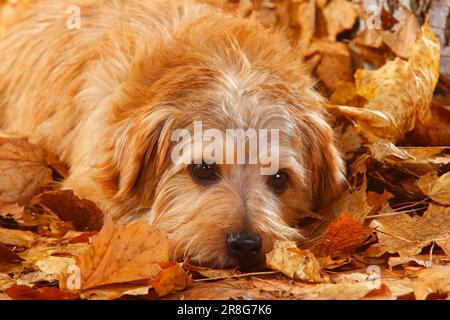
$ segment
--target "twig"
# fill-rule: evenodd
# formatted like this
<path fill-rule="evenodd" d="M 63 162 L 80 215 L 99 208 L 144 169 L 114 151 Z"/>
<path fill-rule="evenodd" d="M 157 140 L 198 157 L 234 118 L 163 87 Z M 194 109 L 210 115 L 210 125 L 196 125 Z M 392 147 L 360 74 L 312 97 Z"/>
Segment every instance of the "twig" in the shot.
<path fill-rule="evenodd" d="M 257 272 L 242 274 L 235 275 L 231 275 L 219 277 L 212 278 L 198 279 L 194 280 L 195 282 L 199 282 L 212 281 L 221 280 L 231 278 L 237 278 L 254 276 L 263 275 L 267 275 L 276 274 L 280 272 L 278 271 L 268 271 L 266 272 Z"/>

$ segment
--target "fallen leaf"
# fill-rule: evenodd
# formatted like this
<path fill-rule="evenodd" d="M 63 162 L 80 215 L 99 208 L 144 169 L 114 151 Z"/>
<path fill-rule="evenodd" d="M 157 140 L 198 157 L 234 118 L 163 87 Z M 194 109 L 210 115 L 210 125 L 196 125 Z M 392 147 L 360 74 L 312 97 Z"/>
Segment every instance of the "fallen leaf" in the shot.
<path fill-rule="evenodd" d="M 362 134 L 371 142 L 382 140 L 388 140 L 395 143 L 403 138 L 407 132 L 412 131 L 417 122 L 428 123 L 431 119 L 430 105 L 434 89 L 437 83 L 439 72 L 439 43 L 427 23 L 422 28 L 421 33 L 414 44 L 410 58 L 408 62 L 397 58 L 393 61 L 389 61 L 382 67 L 376 71 L 358 70 L 355 75 L 357 93 L 367 99 L 368 103 L 362 108 L 358 108 L 346 106 L 336 106 L 340 112 L 356 121 Z"/>
<path fill-rule="evenodd" d="M 85 199 L 81 199 L 76 196 L 72 190 L 56 190 L 54 191 L 45 192 L 33 198 L 32 201 L 32 205 L 42 205 L 49 209 L 58 215 L 59 218 L 64 221 L 73 221 L 76 228 L 80 230 L 101 230 L 103 215 L 100 209 L 91 201 Z"/>
<path fill-rule="evenodd" d="M 321 271 L 321 265 L 312 253 L 308 250 L 299 250 L 294 241 L 276 241 L 274 245 L 273 250 L 266 255 L 266 263 L 269 268 L 279 271 L 288 276 L 294 279 L 310 282 L 320 282 L 327 281 L 328 277 L 323 273 Z"/>
<path fill-rule="evenodd" d="M 450 172 L 446 173 L 442 176 L 438 177 L 436 173 L 432 172 L 428 174 L 423 176 L 418 179 L 417 184 L 420 188 L 423 193 L 428 196 L 433 200 L 443 205 L 450 205 Z"/>
<path fill-rule="evenodd" d="M 353 71 L 350 52 L 346 44 L 339 42 L 335 42 L 324 40 L 313 40 L 309 48 L 309 52 L 318 52 L 321 58 L 319 63 L 315 69 L 315 74 L 318 78 L 330 92 L 335 92 L 338 81 L 353 82 Z"/>
<path fill-rule="evenodd" d="M 79 298 L 79 296 L 75 294 L 68 292 L 64 292 L 55 287 L 45 287 L 36 289 L 23 285 L 15 285 L 6 290 L 7 295 L 14 300 L 75 300 Z"/>
<path fill-rule="evenodd" d="M 83 255 L 77 258 L 77 263 L 81 269 L 81 287 L 83 290 L 109 284 L 120 283 L 144 280 L 151 280 L 155 278 L 162 269 L 160 263 L 168 263 L 169 259 L 168 254 L 168 240 L 166 235 L 143 220 L 124 226 L 116 226 L 112 220 L 108 220 L 100 231 L 93 244 Z"/>
<path fill-rule="evenodd" d="M 0 292 L 4 292 L 5 291 L 11 287 L 16 283 L 9 275 L 4 273 L 0 273 Z"/>
<path fill-rule="evenodd" d="M 417 300 L 425 300 L 429 294 L 435 293 L 448 294 L 450 293 L 450 266 L 434 266 L 434 267 L 420 271 L 414 276 L 418 276 L 418 281 L 415 281 L 414 288 L 414 293 Z"/>
<path fill-rule="evenodd" d="M 382 39 L 385 44 L 398 56 L 405 59 L 408 59 L 413 51 L 413 47 L 416 39 L 420 31 L 420 25 L 416 18 L 410 11 L 403 7 L 402 16 L 398 24 L 393 28 L 395 28 L 394 32 L 387 30 L 382 32 Z"/>
<path fill-rule="evenodd" d="M 356 21 L 358 14 L 353 3 L 349 1 L 345 0 L 331 0 L 330 2 L 322 11 L 327 24 L 328 38 L 330 40 L 335 41 L 338 34 L 344 31 L 352 28 Z"/>
<path fill-rule="evenodd" d="M 340 252 L 349 252 L 354 249 L 365 244 L 371 235 L 371 230 L 357 222 L 348 215 L 344 214 L 328 226 L 323 236 L 322 242 L 310 250 L 312 250 L 317 256 L 331 255 L 335 255 Z"/>
<path fill-rule="evenodd" d="M 0 228 L 0 244 L 4 244 L 9 245 L 29 248 L 34 244 L 37 239 L 36 235 L 33 233 L 28 231 L 16 230 L 12 229 Z"/>
<path fill-rule="evenodd" d="M 439 245 L 450 242 L 450 207 L 439 206 L 431 203 L 422 217 L 416 216 L 412 217 L 405 213 L 401 213 L 397 215 L 388 217 L 383 217 L 372 221 L 370 225 L 374 230 L 379 231 L 378 236 L 379 242 L 371 246 L 366 252 L 368 256 L 381 256 L 384 252 L 393 253 L 397 253 L 401 256 L 414 256 L 420 253 L 423 247 L 427 246 L 434 241 Z M 447 250 L 445 246 L 442 245 L 443 250 Z M 450 254 L 448 251 L 445 253 Z"/>
<path fill-rule="evenodd" d="M 10 264 L 19 263 L 24 260 L 23 259 L 12 251 L 10 250 L 6 247 L 1 244 L 0 245 L 0 264 Z"/>
<path fill-rule="evenodd" d="M 151 283 L 153 288 L 159 296 L 164 296 L 172 292 L 181 290 L 185 289 L 188 285 L 192 284 L 192 280 L 186 273 L 177 263 L 176 263 L 163 269 Z"/>
<path fill-rule="evenodd" d="M 299 44 L 306 47 L 309 46 L 310 42 L 313 37 L 315 30 L 316 15 L 316 11 L 315 0 L 300 0 L 291 3 L 291 25 L 295 27 L 297 26 L 300 27 L 299 40 Z"/>
<path fill-rule="evenodd" d="M 338 218 L 345 213 L 349 217 L 355 221 L 359 223 L 363 223 L 365 221 L 365 217 L 372 211 L 372 207 L 368 205 L 367 200 L 367 196 L 366 192 L 367 186 L 367 182 L 364 178 L 363 184 L 354 190 L 347 189 L 340 197 L 325 208 L 320 210 L 323 214 L 328 213 L 332 217 Z"/>
<path fill-rule="evenodd" d="M 126 295 L 133 296 L 144 296 L 148 295 L 149 291 L 152 287 L 151 285 L 147 284 L 143 285 L 129 284 L 118 284 L 114 285 L 103 286 L 99 288 L 90 289 L 83 291 L 80 295 L 81 299 L 90 300 L 113 300 L 121 298 Z"/>
<path fill-rule="evenodd" d="M 388 200 L 393 199 L 394 195 L 386 190 L 384 190 L 382 194 L 370 191 L 367 194 L 367 201 L 368 205 L 372 207 L 372 209 L 369 215 L 374 215 L 386 210 L 386 208 L 390 208 L 390 206 Z"/>
<path fill-rule="evenodd" d="M 0 170 L 1 174 L 0 183 L 0 203 L 17 203 L 22 204 L 28 202 L 33 196 L 41 191 L 42 186 L 52 181 L 52 170 L 47 166 L 48 153 L 38 146 L 31 144 L 25 139 L 6 137 L 0 136 Z"/>

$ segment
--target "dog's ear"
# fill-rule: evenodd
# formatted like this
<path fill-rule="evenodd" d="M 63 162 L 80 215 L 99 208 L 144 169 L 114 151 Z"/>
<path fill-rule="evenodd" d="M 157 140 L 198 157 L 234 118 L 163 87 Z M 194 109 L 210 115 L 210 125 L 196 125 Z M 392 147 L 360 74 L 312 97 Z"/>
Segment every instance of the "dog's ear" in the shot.
<path fill-rule="evenodd" d="M 327 119 L 328 116 L 322 106 L 322 98 L 311 91 L 303 96 L 301 104 L 307 107 L 297 107 L 292 111 L 299 131 L 298 133 L 302 144 L 300 147 L 304 155 L 304 160 L 310 173 L 310 183 L 312 190 L 312 198 L 314 209 L 318 209 L 325 206 L 342 192 L 345 187 L 345 164 L 336 143 L 333 130 Z"/>
<path fill-rule="evenodd" d="M 152 200 L 160 177 L 170 164 L 167 158 L 170 153 L 171 143 L 171 129 L 174 123 L 174 113 L 168 108 L 157 108 L 157 111 L 150 112 L 136 117 L 132 117 L 124 121 L 122 129 L 118 134 L 114 148 L 114 163 L 118 171 L 116 200 L 121 201 L 137 196 L 142 200 Z"/>

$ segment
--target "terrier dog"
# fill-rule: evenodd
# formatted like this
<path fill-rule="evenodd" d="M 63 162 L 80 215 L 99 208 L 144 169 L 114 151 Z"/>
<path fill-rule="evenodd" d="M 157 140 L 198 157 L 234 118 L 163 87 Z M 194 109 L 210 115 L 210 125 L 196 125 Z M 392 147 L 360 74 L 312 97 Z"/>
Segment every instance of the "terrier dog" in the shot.
<path fill-rule="evenodd" d="M 249 266 L 261 263 L 276 239 L 303 240 L 303 236 L 296 226 L 300 218 L 334 198 L 342 187 L 344 179 L 344 165 L 334 141 L 333 131 L 326 119 L 322 97 L 313 89 L 313 82 L 302 62 L 302 58 L 282 33 L 267 28 L 254 19 L 242 19 L 215 6 L 197 1 L 151 0 L 46 0 L 33 2 L 19 12 L 0 41 L 0 123 L 2 130 L 25 136 L 56 154 L 71 167 L 63 187 L 72 189 L 80 196 L 96 202 L 106 213 L 124 224 L 142 217 L 168 233 L 173 257 L 211 266 Z M 224 132 L 228 129 L 279 130 L 279 170 L 270 176 L 261 175 L 261 163 L 217 163 L 203 156 L 188 162 L 174 161 L 171 155 L 177 143 L 173 138 L 174 130 L 183 129 L 193 134 L 194 122 L 201 122 L 203 128 Z M 243 144 L 249 145 L 248 136 Z"/>

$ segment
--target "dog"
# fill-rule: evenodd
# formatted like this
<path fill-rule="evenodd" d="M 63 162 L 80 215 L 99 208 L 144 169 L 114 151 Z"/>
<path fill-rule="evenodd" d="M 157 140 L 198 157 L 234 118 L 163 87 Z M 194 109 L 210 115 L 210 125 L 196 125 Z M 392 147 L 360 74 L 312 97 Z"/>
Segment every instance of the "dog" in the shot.
<path fill-rule="evenodd" d="M 3 131 L 23 136 L 57 154 L 70 168 L 70 173 L 63 183 L 64 188 L 73 189 L 78 196 L 92 200 L 112 219 L 124 224 L 142 218 L 168 233 L 172 258 L 215 267 L 248 267 L 261 265 L 276 240 L 303 241 L 305 237 L 296 224 L 310 212 L 330 202 L 341 191 L 345 180 L 344 163 L 340 154 L 320 96 L 298 50 L 291 45 L 282 32 L 271 29 L 251 18 L 241 18 L 212 4 L 199 1 L 165 0 L 42 0 L 33 2 L 19 12 L 0 41 L 0 124 Z M 224 132 L 228 129 L 279 130 L 279 170 L 270 175 L 261 174 L 261 163 L 221 164 L 202 158 L 189 162 L 173 162 L 172 154 L 177 142 L 172 139 L 175 130 L 194 131 L 194 122 L 201 122 L 203 128 Z"/>

